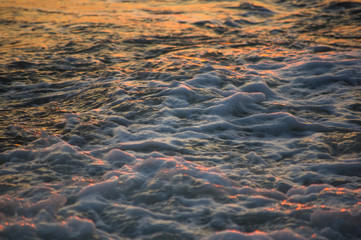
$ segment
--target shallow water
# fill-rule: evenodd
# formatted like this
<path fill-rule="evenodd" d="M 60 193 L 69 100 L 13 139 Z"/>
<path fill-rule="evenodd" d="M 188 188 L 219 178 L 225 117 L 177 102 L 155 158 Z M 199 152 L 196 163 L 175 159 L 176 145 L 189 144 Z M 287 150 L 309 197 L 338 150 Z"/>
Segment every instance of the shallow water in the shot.
<path fill-rule="evenodd" d="M 361 86 L 361 49 L 360 1 L 260 1 L 124 1 L 116 0 L 44 1 L 0 1 L 0 232 L 0 239 L 361 239 L 361 233 Z"/>

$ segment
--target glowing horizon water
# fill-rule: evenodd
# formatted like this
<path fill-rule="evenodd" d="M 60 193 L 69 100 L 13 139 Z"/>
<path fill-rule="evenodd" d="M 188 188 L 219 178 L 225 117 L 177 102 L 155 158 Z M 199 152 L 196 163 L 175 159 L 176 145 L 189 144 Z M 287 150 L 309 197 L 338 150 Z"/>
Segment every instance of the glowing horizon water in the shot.
<path fill-rule="evenodd" d="M 360 1 L 251 1 L 88 1 L 0 1 L 0 165 L 0 239 L 359 239 L 361 235 L 361 163 L 360 159 L 361 109 Z"/>

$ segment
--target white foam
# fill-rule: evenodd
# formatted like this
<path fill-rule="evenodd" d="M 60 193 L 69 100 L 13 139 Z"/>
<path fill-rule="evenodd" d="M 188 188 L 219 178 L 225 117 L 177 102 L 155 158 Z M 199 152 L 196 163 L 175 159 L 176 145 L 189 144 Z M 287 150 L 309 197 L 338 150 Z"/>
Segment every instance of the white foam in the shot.
<path fill-rule="evenodd" d="M 119 185 L 119 181 L 118 177 L 113 177 L 105 181 L 94 184 L 89 185 L 80 191 L 78 195 L 81 197 L 94 194 L 99 194 L 104 197 L 109 198 L 115 197 L 119 194 L 118 193 L 117 189 Z"/>
<path fill-rule="evenodd" d="M 186 81 L 186 83 L 192 86 L 201 88 L 205 88 L 220 87 L 223 83 L 222 79 L 221 79 L 215 71 L 210 71 L 212 72 L 208 72 L 196 75 L 193 79 L 189 80 Z"/>
<path fill-rule="evenodd" d="M 25 54 L 17 54 L 19 59 L 7 59 L 12 50 L 6 54 L 0 78 L 3 120 L 11 125 L 2 129 L 0 161 L 0 189 L 3 194 L 0 198 L 0 238 L 9 239 L 236 239 L 321 239 L 361 239 L 360 186 L 361 167 L 359 153 L 360 143 L 360 52 L 349 37 L 354 33 L 348 24 L 337 28 L 328 37 L 335 49 L 319 45 L 326 39 L 318 38 L 316 43 L 310 38 L 331 29 L 336 21 L 330 21 L 319 30 L 302 19 L 342 19 L 338 22 L 355 24 L 354 15 L 359 6 L 352 3 L 320 3 L 316 5 L 305 1 L 284 1 L 240 4 L 234 1 L 197 1 L 196 8 L 190 7 L 193 3 L 158 1 L 143 3 L 139 1 L 93 1 L 100 9 L 84 10 L 86 0 L 75 6 L 67 6 L 83 16 L 93 16 L 80 24 L 72 22 L 71 15 L 65 14 L 70 24 L 59 23 L 63 10 L 56 11 L 60 19 L 52 21 L 51 30 L 74 34 L 65 46 L 56 42 L 38 52 L 24 44 Z M 14 33 L 31 30 L 37 37 L 47 26 L 46 22 L 28 19 L 25 26 L 18 28 L 19 21 L 7 21 Z M 39 9 L 43 18 L 50 13 L 45 5 Z M 24 7 L 28 14 L 19 14 L 25 19 L 35 11 Z M 89 37 L 88 41 L 78 41 L 76 34 Z M 35 73 L 34 78 L 25 78 L 26 73 Z M 102 23 L 91 22 L 100 16 Z M 144 27 L 133 27 L 140 22 Z M 30 62 L 26 59 L 37 54 Z"/>
<path fill-rule="evenodd" d="M 97 235 L 95 226 L 92 221 L 87 219 L 83 219 L 76 217 L 71 217 L 67 219 L 63 223 L 57 224 L 53 224 L 41 223 L 38 225 L 36 230 L 38 235 L 43 238 L 60 239 L 92 239 Z"/>
<path fill-rule="evenodd" d="M 311 224 L 321 228 L 330 228 L 338 231 L 344 234 L 353 234 L 357 236 L 361 236 L 361 226 L 360 222 L 361 218 L 361 214 L 360 207 L 356 207 L 358 208 L 352 209 L 352 212 L 344 209 L 335 210 L 331 210 L 321 209 L 314 211 L 311 216 Z"/>
<path fill-rule="evenodd" d="M 292 232 L 292 231 L 285 229 L 287 230 L 275 231 L 268 234 L 265 232 L 258 231 L 251 233 L 244 233 L 239 231 L 233 230 L 228 230 L 217 233 L 213 235 L 206 239 L 213 240 L 237 240 L 241 239 L 248 240 L 301 240 L 305 238 L 303 238 L 297 234 Z"/>
<path fill-rule="evenodd" d="M 135 158 L 133 155 L 126 152 L 122 151 L 118 149 L 113 149 L 108 153 L 106 154 L 105 159 L 110 163 L 117 166 L 121 165 L 128 164 L 132 163 L 135 159 Z"/>
<path fill-rule="evenodd" d="M 261 109 L 260 107 L 255 104 L 260 103 L 265 100 L 265 95 L 262 93 L 246 93 L 238 92 L 220 101 L 215 103 L 214 106 L 208 107 L 205 111 L 211 113 L 223 116 L 225 115 L 232 114 L 247 113 L 253 110 L 257 110 Z"/>
<path fill-rule="evenodd" d="M 313 123 L 307 122 L 286 112 L 275 112 L 277 113 L 263 114 L 257 114 L 234 121 L 238 125 L 248 125 L 250 129 L 254 131 L 269 134 L 274 134 L 278 135 L 287 134 L 294 132 L 294 131 L 299 132 L 306 132 L 308 131 L 313 132 L 324 131 L 328 131 L 329 129 L 328 127 L 317 123 Z"/>
<path fill-rule="evenodd" d="M 264 93 L 267 99 L 271 99 L 277 97 L 277 94 L 269 88 L 269 87 L 266 83 L 262 82 L 258 83 L 251 83 L 244 86 L 242 86 L 241 90 L 245 92 L 255 93 L 259 92 Z"/>

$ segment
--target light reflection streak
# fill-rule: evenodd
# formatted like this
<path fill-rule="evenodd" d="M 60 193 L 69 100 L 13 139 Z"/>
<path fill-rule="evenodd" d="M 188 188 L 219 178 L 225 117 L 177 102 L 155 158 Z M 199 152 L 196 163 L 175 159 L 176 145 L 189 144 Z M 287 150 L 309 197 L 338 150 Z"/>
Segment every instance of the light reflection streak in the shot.
<path fill-rule="evenodd" d="M 73 176 L 72 179 L 73 181 L 78 182 L 84 182 L 93 183 L 94 181 L 94 179 L 90 178 L 85 178 L 81 176 Z"/>
<path fill-rule="evenodd" d="M 347 212 L 351 213 L 351 208 L 356 205 L 350 205 L 350 209 L 348 208 L 333 206 L 332 205 L 328 206 L 324 204 L 316 204 L 313 202 L 307 203 L 303 203 L 295 202 L 289 199 L 284 199 L 283 201 L 278 203 L 275 206 L 263 208 L 267 211 L 274 212 L 282 212 L 290 215 L 294 211 L 314 211 L 318 209 L 331 210 L 331 209 L 338 212 Z M 320 192 L 320 196 L 327 193 L 332 193 L 338 195 L 342 195 L 353 194 L 360 195 L 360 189 L 333 188 L 326 187 Z M 247 199 L 250 195 L 240 194 L 233 195 L 228 195 L 228 198 L 233 200 L 240 199 Z M 250 194 L 254 197 L 258 196 L 262 198 L 267 197 L 258 190 L 254 194 Z M 361 205 L 360 201 L 354 204 Z M 259 195 L 255 194 L 258 192 L 262 194 Z M 223 185 L 218 187 L 224 187 Z M 303 187 L 305 190 L 307 188 Z"/>
<path fill-rule="evenodd" d="M 35 224 L 31 221 L 31 219 L 24 217 L 26 216 L 21 216 L 21 220 L 19 220 L 15 222 L 11 222 L 7 221 L 2 224 L 0 224 L 0 231 L 4 231 L 6 228 L 14 226 L 27 227 L 33 228 L 34 229 L 36 228 Z"/>

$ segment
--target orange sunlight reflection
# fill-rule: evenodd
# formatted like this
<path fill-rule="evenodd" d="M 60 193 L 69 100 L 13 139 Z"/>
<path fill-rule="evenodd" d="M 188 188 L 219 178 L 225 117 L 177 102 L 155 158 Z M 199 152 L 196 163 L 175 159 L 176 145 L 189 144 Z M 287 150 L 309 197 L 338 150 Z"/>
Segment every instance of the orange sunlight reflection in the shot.
<path fill-rule="evenodd" d="M 85 178 L 81 176 L 73 176 L 72 179 L 73 181 L 78 182 L 82 182 L 93 183 L 94 181 L 94 179 L 90 178 Z"/>

